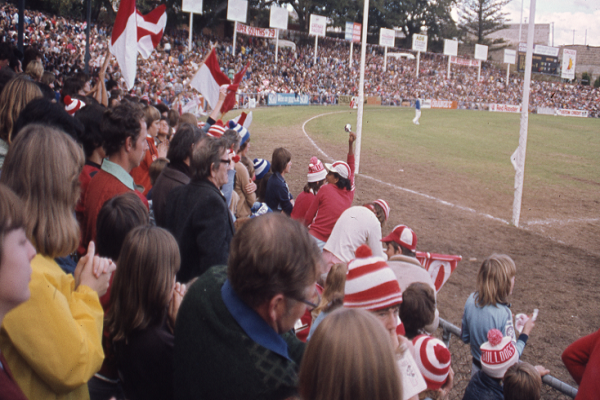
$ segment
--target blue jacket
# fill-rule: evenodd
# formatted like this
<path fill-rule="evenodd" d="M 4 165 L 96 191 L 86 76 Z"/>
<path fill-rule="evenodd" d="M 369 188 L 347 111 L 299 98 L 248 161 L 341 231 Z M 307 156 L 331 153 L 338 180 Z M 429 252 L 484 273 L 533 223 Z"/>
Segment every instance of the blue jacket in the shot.
<path fill-rule="evenodd" d="M 480 346 L 487 341 L 487 334 L 490 329 L 497 329 L 501 331 L 504 336 L 510 336 L 515 343 L 520 357 L 525 346 L 528 336 L 524 334 L 520 335 L 517 341 L 513 324 L 512 313 L 508 305 L 504 304 L 488 305 L 482 308 L 477 305 L 475 301 L 475 293 L 472 293 L 467 300 L 465 306 L 462 321 L 462 331 L 461 338 L 466 344 L 470 343 L 471 351 L 473 357 L 476 361 L 480 361 L 481 355 Z"/>
<path fill-rule="evenodd" d="M 270 178 L 267 184 L 265 197 L 265 201 L 269 207 L 274 211 L 282 211 L 289 215 L 292 213 L 293 207 L 291 201 L 293 197 L 290 192 L 287 183 L 280 173 L 274 173 Z"/>

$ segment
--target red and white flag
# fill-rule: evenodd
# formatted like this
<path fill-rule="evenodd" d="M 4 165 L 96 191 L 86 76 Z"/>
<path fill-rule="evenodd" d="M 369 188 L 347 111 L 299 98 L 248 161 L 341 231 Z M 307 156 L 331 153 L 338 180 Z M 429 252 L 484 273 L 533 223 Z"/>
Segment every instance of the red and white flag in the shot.
<path fill-rule="evenodd" d="M 138 50 L 140 54 L 144 59 L 148 59 L 153 50 L 157 47 L 163 35 L 167 20 L 166 6 L 163 4 L 143 16 L 137 9 L 137 30 Z"/>
<path fill-rule="evenodd" d="M 235 95 L 241 81 L 248 67 L 248 63 L 238 74 L 235 75 L 233 83 L 225 73 L 221 71 L 215 49 L 213 48 L 190 83 L 190 85 L 201 93 L 208 102 L 212 110 L 217 105 L 220 87 L 224 85 L 228 85 L 228 92 L 220 111 L 224 114 L 233 108 L 235 104 Z"/>
<path fill-rule="evenodd" d="M 135 80 L 137 65 L 137 57 L 138 51 L 146 60 L 162 38 L 167 19 L 166 10 L 166 6 L 163 4 L 144 16 L 136 10 L 135 0 L 121 0 L 113 29 L 110 46 L 110 52 L 115 55 L 128 90 L 132 88 Z"/>
<path fill-rule="evenodd" d="M 462 261 L 462 256 L 458 255 L 449 255 L 430 253 L 416 251 L 416 257 L 421 264 L 429 273 L 435 286 L 437 292 L 439 292 L 441 288 L 446 282 L 452 273 L 456 269 L 458 261 Z"/>

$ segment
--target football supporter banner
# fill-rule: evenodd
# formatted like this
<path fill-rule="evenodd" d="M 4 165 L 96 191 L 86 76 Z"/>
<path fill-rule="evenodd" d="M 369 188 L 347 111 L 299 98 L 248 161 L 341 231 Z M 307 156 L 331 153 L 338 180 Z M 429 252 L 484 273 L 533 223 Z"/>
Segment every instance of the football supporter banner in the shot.
<path fill-rule="evenodd" d="M 434 100 L 430 100 L 431 108 L 434 109 L 457 109 L 459 104 L 455 101 L 448 101 Z"/>
<path fill-rule="evenodd" d="M 356 43 L 360 42 L 361 36 L 361 30 L 362 24 L 358 23 L 348 22 L 346 22 L 345 35 L 345 40 L 351 41 L 355 43 Z"/>
<path fill-rule="evenodd" d="M 433 102 L 429 99 L 421 99 L 421 108 L 424 109 L 430 109 L 431 107 L 431 102 Z"/>
<path fill-rule="evenodd" d="M 379 43 L 380 46 L 389 47 L 394 47 L 395 43 L 395 31 L 392 29 L 380 28 Z"/>
<path fill-rule="evenodd" d="M 454 64 L 462 65 L 467 66 L 478 67 L 480 63 L 476 60 L 467 59 L 461 58 L 455 56 L 451 56 L 450 58 L 450 62 Z"/>
<path fill-rule="evenodd" d="M 447 281 L 456 268 L 458 262 L 462 260 L 462 256 L 458 255 L 449 255 L 430 253 L 416 251 L 416 258 L 429 273 L 436 288 L 436 292 L 439 292 L 442 287 Z"/>
<path fill-rule="evenodd" d="M 576 56 L 576 50 L 563 49 L 563 54 L 561 74 L 561 78 L 571 80 L 575 78 Z"/>
<path fill-rule="evenodd" d="M 489 111 L 496 112 L 520 113 L 521 111 L 521 106 L 519 105 L 515 105 L 495 104 L 489 104 Z"/>
<path fill-rule="evenodd" d="M 261 28 L 252 27 L 238 22 L 237 24 L 237 28 L 236 32 L 242 34 L 258 37 L 269 38 L 276 38 L 277 34 L 277 29 Z"/>
<path fill-rule="evenodd" d="M 268 106 L 291 105 L 309 105 L 309 96 L 304 94 L 305 95 L 298 95 L 291 93 L 292 94 L 284 93 L 269 93 L 268 98 Z"/>
<path fill-rule="evenodd" d="M 559 116 L 582 117 L 588 117 L 588 111 L 578 110 L 561 109 L 557 109 L 555 113 Z"/>
<path fill-rule="evenodd" d="M 310 18 L 309 35 L 324 36 L 326 35 L 326 31 L 327 19 L 326 17 L 314 14 L 311 14 Z"/>

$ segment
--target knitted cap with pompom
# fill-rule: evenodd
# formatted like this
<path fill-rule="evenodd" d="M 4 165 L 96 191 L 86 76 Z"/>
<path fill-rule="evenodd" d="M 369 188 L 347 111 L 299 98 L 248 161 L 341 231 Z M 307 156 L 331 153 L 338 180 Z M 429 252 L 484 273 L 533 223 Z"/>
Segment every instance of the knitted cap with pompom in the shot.
<path fill-rule="evenodd" d="M 68 95 L 64 97 L 65 110 L 72 116 L 78 111 L 82 108 L 86 106 L 85 102 L 84 102 Z"/>
<path fill-rule="evenodd" d="M 415 360 L 427 384 L 427 388 L 431 390 L 438 390 L 447 380 L 451 362 L 451 354 L 443 342 L 436 338 L 426 335 L 419 335 L 412 340 L 415 351 Z"/>
<path fill-rule="evenodd" d="M 493 378 L 499 379 L 503 378 L 506 371 L 509 367 L 518 362 L 519 356 L 516 346 L 510 336 L 503 336 L 501 332 L 497 329 L 492 329 L 487 333 L 488 341 L 480 346 L 482 371 L 489 376 Z"/>
<path fill-rule="evenodd" d="M 373 256 L 372 251 L 367 245 L 361 245 L 355 252 L 356 258 L 348 263 L 348 270 L 346 278 L 344 303 L 344 307 L 349 308 L 359 308 L 374 311 L 388 308 L 395 305 L 399 305 L 402 301 L 402 296 L 400 287 L 394 273 L 383 258 L 379 257 Z"/>

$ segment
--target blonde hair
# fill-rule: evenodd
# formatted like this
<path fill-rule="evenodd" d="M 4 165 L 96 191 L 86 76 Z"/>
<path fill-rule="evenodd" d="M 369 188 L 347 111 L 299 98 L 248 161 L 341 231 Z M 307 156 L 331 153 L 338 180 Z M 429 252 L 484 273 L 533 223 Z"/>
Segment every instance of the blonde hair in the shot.
<path fill-rule="evenodd" d="M 508 255 L 500 254 L 491 254 L 482 264 L 479 270 L 477 278 L 477 291 L 475 294 L 475 299 L 480 308 L 489 305 L 495 305 L 499 303 L 506 303 L 511 290 L 511 279 L 516 276 L 516 267 L 514 262 Z"/>
<path fill-rule="evenodd" d="M 315 319 L 319 314 L 327 309 L 329 310 L 337 305 L 341 305 L 343 304 L 347 267 L 347 263 L 337 263 L 332 266 L 326 278 L 323 294 L 319 304 L 311 313 Z"/>
<path fill-rule="evenodd" d="M 82 148 L 70 137 L 57 129 L 37 124 L 31 124 L 22 129 L 8 151 L 0 177 L 0 181 L 8 186 L 20 197 L 24 204 L 26 219 L 26 234 L 40 254 L 53 258 L 64 256 L 74 251 L 79 243 L 79 227 L 74 215 L 74 208 L 79 196 L 79 176 L 85 161 Z"/>
<path fill-rule="evenodd" d="M 541 391 L 542 381 L 539 372 L 531 364 L 524 362 L 519 362 L 509 367 L 505 374 L 503 379 L 504 387 L 504 398 L 507 400 L 539 400 L 541 397 Z"/>
<path fill-rule="evenodd" d="M 144 106 L 145 119 L 148 129 L 154 121 L 159 120 L 160 120 L 161 116 L 161 115 L 158 109 L 153 106 L 149 105 L 145 107 Z"/>
<path fill-rule="evenodd" d="M 118 267 L 115 274 L 111 291 L 110 304 L 106 322 L 112 339 L 116 341 L 127 338 L 135 329 L 143 329 L 161 324 L 166 314 L 175 281 L 175 277 L 180 265 L 180 257 L 178 245 L 174 237 L 164 229 L 152 226 L 140 226 L 129 232 L 124 241 L 117 263 Z"/>
<path fill-rule="evenodd" d="M 303 400 L 341 400 L 345 399 L 362 400 L 376 399 L 381 400 L 397 400 L 402 398 L 402 389 L 400 375 L 389 335 L 377 318 L 367 311 L 359 309 L 342 309 L 332 312 L 317 328 L 306 348 L 300 368 L 299 377 L 299 391 Z"/>
<path fill-rule="evenodd" d="M 31 100 L 43 97 L 42 93 L 38 85 L 25 76 L 19 75 L 9 81 L 0 94 L 0 138 L 8 143 L 12 143 L 12 130 L 20 113 Z"/>
<path fill-rule="evenodd" d="M 32 60 L 27 65 L 25 73 L 31 77 L 33 79 L 37 81 L 40 81 L 44 73 L 44 68 L 42 62 L 39 60 Z"/>

